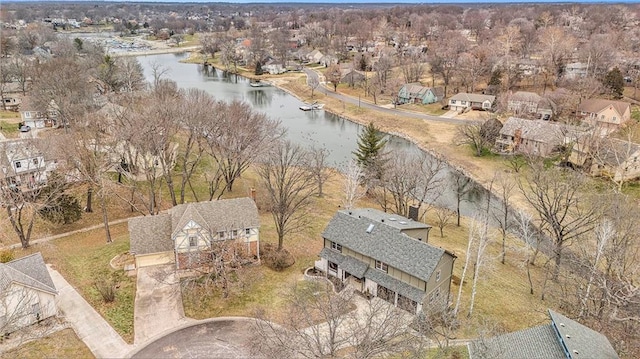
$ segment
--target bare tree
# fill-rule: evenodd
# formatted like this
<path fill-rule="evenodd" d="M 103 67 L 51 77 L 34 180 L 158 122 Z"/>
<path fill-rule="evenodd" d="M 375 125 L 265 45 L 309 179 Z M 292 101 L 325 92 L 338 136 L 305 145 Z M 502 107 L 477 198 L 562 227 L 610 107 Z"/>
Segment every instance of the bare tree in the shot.
<path fill-rule="evenodd" d="M 327 168 L 327 158 L 330 152 L 325 147 L 320 147 L 312 146 L 309 150 L 310 154 L 310 158 L 309 169 L 313 173 L 316 180 L 318 191 L 318 196 L 321 197 L 323 196 L 323 187 L 324 183 L 328 180 L 330 175 Z"/>
<path fill-rule="evenodd" d="M 327 81 L 332 83 L 332 84 L 334 88 L 334 92 L 337 91 L 337 87 L 339 84 L 342 77 L 342 73 L 339 65 L 335 64 L 331 65 L 325 70 L 324 75 Z"/>
<path fill-rule="evenodd" d="M 495 142 L 499 135 L 502 125 L 500 121 L 496 119 L 488 119 L 484 121 L 466 124 L 458 126 L 456 130 L 458 135 L 457 144 L 466 144 L 471 145 L 475 152 L 475 156 L 482 156 L 485 150 L 491 149 L 494 146 Z"/>
<path fill-rule="evenodd" d="M 301 229 L 311 219 L 307 211 L 311 197 L 317 193 L 316 180 L 313 172 L 309 170 L 309 155 L 301 148 L 287 141 L 282 141 L 268 154 L 263 162 L 258 165 L 257 171 L 265 187 L 267 193 L 268 207 L 274 220 L 278 239 L 278 250 L 282 250 L 285 236 Z"/>
<path fill-rule="evenodd" d="M 319 80 L 317 76 L 308 76 L 307 79 L 307 86 L 310 88 L 311 92 L 311 98 L 315 97 L 314 96 L 314 92 L 315 90 L 320 84 Z"/>
<path fill-rule="evenodd" d="M 585 197 L 584 192 L 585 187 L 584 178 L 580 175 L 565 169 L 545 169 L 539 164 L 533 167 L 530 176 L 525 177 L 518 185 L 527 202 L 534 208 L 539 218 L 539 228 L 548 235 L 554 247 L 553 252 L 556 267 L 554 277 L 556 279 L 560 267 L 563 249 L 573 240 L 579 238 L 584 234 L 589 232 L 594 228 L 596 220 L 601 212 L 597 205 Z"/>
<path fill-rule="evenodd" d="M 511 203 L 511 197 L 516 185 L 517 184 L 508 177 L 504 175 L 500 175 L 496 172 L 493 179 L 497 179 L 497 193 L 501 200 L 501 201 L 494 202 L 494 209 L 492 212 L 493 219 L 497 222 L 499 231 L 500 231 L 502 238 L 502 246 L 501 263 L 505 265 L 506 253 L 506 239 L 508 234 L 512 227 L 512 222 L 510 217 L 511 209 L 510 207 Z"/>
<path fill-rule="evenodd" d="M 435 209 L 435 217 L 434 221 L 435 225 L 439 228 L 440 232 L 440 237 L 444 237 L 443 230 L 455 216 L 456 214 L 455 212 L 443 207 L 439 207 Z"/>
<path fill-rule="evenodd" d="M 350 209 L 354 207 L 358 200 L 364 197 L 366 191 L 361 185 L 362 177 L 364 176 L 364 172 L 362 168 L 354 159 L 349 162 L 344 170 L 344 180 L 343 185 L 344 193 L 344 197 L 342 201 L 342 206 L 346 209 Z"/>
<path fill-rule="evenodd" d="M 234 100 L 230 103 L 219 102 L 214 113 L 214 119 L 205 128 L 205 136 L 207 143 L 207 152 L 212 158 L 224 181 L 224 187 L 221 191 L 232 191 L 234 183 L 251 164 L 263 154 L 268 152 L 275 142 L 284 135 L 278 122 L 270 119 L 263 113 L 256 112 L 246 103 Z M 210 197 L 213 198 L 214 194 L 210 192 Z M 218 198 L 223 194 L 219 193 Z"/>

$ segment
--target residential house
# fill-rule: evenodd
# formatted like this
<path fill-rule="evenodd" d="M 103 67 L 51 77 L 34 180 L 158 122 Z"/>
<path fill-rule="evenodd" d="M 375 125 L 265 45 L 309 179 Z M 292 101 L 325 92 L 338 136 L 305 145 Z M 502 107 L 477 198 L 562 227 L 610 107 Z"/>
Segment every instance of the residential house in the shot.
<path fill-rule="evenodd" d="M 39 252 L 5 263 L 0 263 L 0 335 L 6 334 L 53 316 L 57 314 L 57 309 L 55 303 L 55 298 L 57 291 L 45 264 L 42 256 Z"/>
<path fill-rule="evenodd" d="M 12 111 L 18 111 L 19 109 L 21 104 L 21 100 L 19 98 L 9 97 L 3 97 L 2 99 L 3 107 L 5 110 Z"/>
<path fill-rule="evenodd" d="M 592 176 L 601 176 L 610 178 L 616 182 L 621 182 L 634 179 L 640 177 L 640 144 L 613 138 L 599 138 L 599 136 L 582 136 L 574 145 L 568 161 L 575 166 L 583 169 Z"/>
<path fill-rule="evenodd" d="M 529 155 L 545 157 L 556 151 L 560 147 L 568 144 L 575 140 L 580 132 L 579 128 L 558 123 L 541 120 L 530 120 L 514 117 L 510 117 L 504 124 L 496 141 L 495 148 L 497 152 L 505 154 L 519 153 Z"/>
<path fill-rule="evenodd" d="M 129 220 L 130 250 L 135 256 L 136 267 L 142 267 L 174 263 L 177 269 L 190 269 L 202 256 L 211 255 L 210 251 L 216 242 L 231 241 L 246 248 L 247 253 L 259 257 L 259 216 L 255 202 L 250 198 L 238 198 L 176 205 L 166 212 L 153 216 L 136 217 Z"/>
<path fill-rule="evenodd" d="M 356 70 L 352 68 L 350 69 L 345 69 L 341 70 L 342 74 L 341 75 L 340 83 L 348 84 L 352 87 L 354 86 L 358 86 L 366 81 L 366 77 L 365 73 Z"/>
<path fill-rule="evenodd" d="M 630 104 L 626 102 L 602 99 L 590 99 L 582 101 L 578 106 L 577 115 L 585 122 L 592 126 L 596 127 L 600 130 L 602 135 L 605 135 L 615 131 L 631 119 Z"/>
<path fill-rule="evenodd" d="M 287 72 L 287 70 L 284 65 L 283 62 L 275 60 L 276 59 L 269 59 L 263 66 L 262 64 L 262 69 L 263 71 L 273 75 L 281 74 Z"/>
<path fill-rule="evenodd" d="M 320 63 L 320 61 L 325 55 L 319 50 L 315 49 L 306 55 L 306 59 L 311 63 Z"/>
<path fill-rule="evenodd" d="M 571 79 L 583 78 L 587 76 L 588 69 L 588 65 L 584 63 L 578 62 L 570 63 L 565 66 L 563 76 L 564 78 Z"/>
<path fill-rule="evenodd" d="M 618 355 L 607 338 L 603 335 L 561 314 L 549 309 L 548 313 L 552 323 L 482 340 L 472 341 L 469 345 L 469 359 L 509 359 L 516 358 L 539 359 L 576 359 L 583 358 L 618 359 Z"/>
<path fill-rule="evenodd" d="M 36 139 L 20 139 L 0 142 L 0 181 L 2 187 L 6 186 L 23 191 L 29 191 L 46 183 L 47 179 L 57 166 L 57 161 L 47 157 L 41 148 L 47 147 L 42 140 Z"/>
<path fill-rule="evenodd" d="M 429 307 L 438 308 L 448 303 L 453 264 L 456 256 L 452 253 L 427 243 L 430 226 L 399 216 L 371 209 L 338 210 L 323 232 L 324 247 L 320 253 L 320 260 L 315 262 L 315 268 L 363 293 L 381 298 L 412 313 L 418 313 Z"/>
<path fill-rule="evenodd" d="M 21 120 L 23 124 L 32 128 L 57 127 L 57 116 L 52 112 L 30 111 L 21 111 Z"/>
<path fill-rule="evenodd" d="M 399 104 L 417 103 L 420 104 L 429 104 L 438 102 L 442 100 L 444 96 L 444 89 L 441 87 L 433 88 L 429 87 L 425 87 L 418 83 L 408 83 L 401 87 L 398 93 L 398 100 Z"/>
<path fill-rule="evenodd" d="M 449 103 L 450 109 L 463 112 L 471 109 L 476 110 L 492 110 L 495 102 L 495 96 L 489 95 L 466 93 L 459 93 L 449 98 Z"/>
<path fill-rule="evenodd" d="M 523 91 L 517 91 L 509 97 L 507 105 L 509 111 L 513 112 L 516 115 L 533 115 L 548 121 L 553 115 L 555 105 L 549 100 L 540 96 L 536 93 Z"/>
<path fill-rule="evenodd" d="M 333 55 L 329 54 L 321 57 L 321 58 L 318 63 L 325 67 L 332 66 L 330 65 L 338 64 L 339 61 L 337 57 Z"/>

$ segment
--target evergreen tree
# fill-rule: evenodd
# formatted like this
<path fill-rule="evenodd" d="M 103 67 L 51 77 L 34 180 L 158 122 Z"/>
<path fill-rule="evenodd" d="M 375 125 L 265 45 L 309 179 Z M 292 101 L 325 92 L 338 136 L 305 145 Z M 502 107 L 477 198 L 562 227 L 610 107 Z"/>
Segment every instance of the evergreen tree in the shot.
<path fill-rule="evenodd" d="M 261 61 L 257 61 L 256 64 L 255 71 L 255 75 L 262 75 L 263 73 L 262 65 Z"/>
<path fill-rule="evenodd" d="M 611 94 L 614 99 L 622 99 L 623 95 L 624 85 L 624 80 L 622 74 L 618 68 L 619 67 L 615 67 L 607 73 L 603 82 L 604 86 L 609 90 Z"/>
<path fill-rule="evenodd" d="M 359 136 L 357 143 L 358 149 L 352 153 L 355 155 L 357 163 L 362 167 L 366 177 L 366 181 L 373 179 L 380 179 L 382 176 L 382 170 L 385 162 L 384 149 L 386 145 L 387 141 L 384 137 L 384 134 L 377 129 L 373 123 L 369 123 Z"/>

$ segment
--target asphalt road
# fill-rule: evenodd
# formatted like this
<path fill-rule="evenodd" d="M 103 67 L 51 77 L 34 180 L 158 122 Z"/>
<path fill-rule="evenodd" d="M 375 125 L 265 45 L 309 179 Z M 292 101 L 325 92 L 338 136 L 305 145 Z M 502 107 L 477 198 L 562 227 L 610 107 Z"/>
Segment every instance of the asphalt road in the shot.
<path fill-rule="evenodd" d="M 330 97 L 335 98 L 344 102 L 356 105 L 360 105 L 360 107 L 377 111 L 388 114 L 419 119 L 428 121 L 441 122 L 453 124 L 467 124 L 470 122 L 464 120 L 448 118 L 412 112 L 400 110 L 401 109 L 392 109 L 376 105 L 372 103 L 364 101 L 360 99 L 334 92 L 323 85 L 323 81 L 317 72 L 313 70 L 305 68 L 304 71 L 308 77 L 313 77 L 318 78 L 319 83 L 321 84 L 316 90 Z"/>
<path fill-rule="evenodd" d="M 254 338 L 252 331 L 252 323 L 250 319 L 236 318 L 238 319 L 225 318 L 183 328 L 156 340 L 134 354 L 131 358 L 148 358 L 152 359 L 171 358 L 205 358 L 209 359 L 218 358 L 230 359 L 255 358 L 250 351 L 250 345 Z"/>

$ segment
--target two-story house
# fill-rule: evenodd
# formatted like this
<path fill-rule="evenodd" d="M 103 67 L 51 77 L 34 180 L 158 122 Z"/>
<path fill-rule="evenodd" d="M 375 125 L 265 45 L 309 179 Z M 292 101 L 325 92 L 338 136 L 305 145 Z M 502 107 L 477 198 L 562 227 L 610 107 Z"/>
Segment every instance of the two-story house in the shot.
<path fill-rule="evenodd" d="M 494 104 L 495 100 L 495 96 L 489 95 L 466 93 L 461 92 L 453 96 L 449 99 L 449 103 L 450 109 L 462 112 L 470 109 L 477 110 L 484 110 L 489 111 L 493 109 Z"/>
<path fill-rule="evenodd" d="M 250 198 L 235 198 L 222 200 L 181 204 L 170 209 L 166 212 L 153 216 L 134 217 L 129 220 L 130 245 L 130 252 L 135 255 L 136 267 L 142 267 L 174 263 L 177 269 L 187 269 L 193 267 L 193 263 L 200 263 L 201 256 L 208 255 L 209 251 L 216 242 L 225 241 L 232 241 L 246 248 L 247 254 L 259 257 L 259 216 L 255 202 Z"/>
<path fill-rule="evenodd" d="M 323 232 L 324 247 L 320 253 L 320 260 L 315 262 L 315 268 L 346 283 L 360 292 L 381 298 L 396 306 L 413 313 L 418 313 L 428 307 L 439 308 L 448 303 L 453 264 L 456 256 L 452 253 L 427 243 L 430 226 L 401 216 L 389 214 L 373 209 L 338 210 Z"/>
<path fill-rule="evenodd" d="M 43 141 L 38 139 L 22 139 L 20 140 L 4 141 L 0 143 L 0 177 L 3 186 L 10 186 L 25 191 L 33 189 L 46 183 L 48 177 L 52 171 L 54 171 L 57 165 L 55 160 L 48 159 L 41 147 L 46 147 Z"/>
<path fill-rule="evenodd" d="M 408 83 L 401 87 L 398 93 L 398 103 L 401 104 L 415 103 L 420 104 L 429 104 L 438 102 L 442 100 L 444 96 L 444 89 L 440 87 L 435 88 L 425 87 L 418 83 Z"/>
<path fill-rule="evenodd" d="M 622 182 L 640 177 L 640 144 L 613 138 L 598 138 L 598 136 L 583 136 L 572 146 L 572 151 L 569 157 L 569 162 L 593 176 L 600 176 L 610 178 L 614 181 L 618 182 Z"/>
<path fill-rule="evenodd" d="M 626 102 L 601 99 L 590 99 L 582 101 L 578 106 L 577 114 L 582 120 L 590 125 L 595 127 L 600 131 L 603 136 L 617 130 L 623 125 L 631 119 L 631 115 L 630 104 Z"/>
<path fill-rule="evenodd" d="M 535 117 L 547 120 L 551 119 L 553 115 L 555 104 L 548 99 L 542 97 L 536 93 L 523 91 L 518 91 L 509 96 L 507 104 L 508 110 L 512 112 L 516 115 L 534 115 Z"/>

